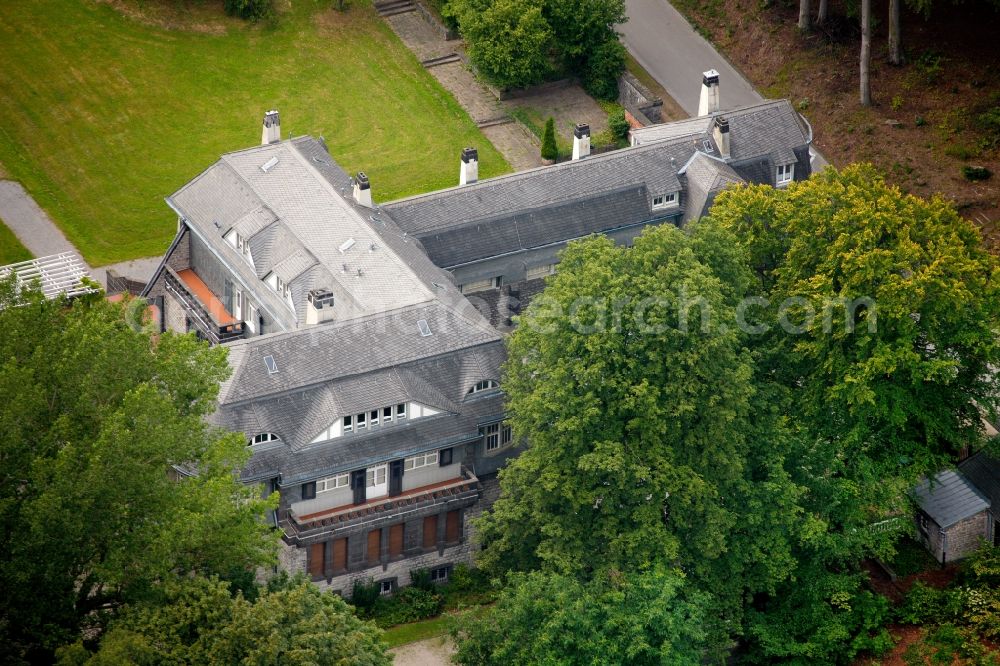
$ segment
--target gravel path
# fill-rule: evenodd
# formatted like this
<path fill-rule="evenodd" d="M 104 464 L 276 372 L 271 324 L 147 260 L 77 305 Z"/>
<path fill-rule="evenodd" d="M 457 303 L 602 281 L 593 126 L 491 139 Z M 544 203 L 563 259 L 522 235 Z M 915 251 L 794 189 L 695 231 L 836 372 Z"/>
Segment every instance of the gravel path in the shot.
<path fill-rule="evenodd" d="M 454 646 L 449 637 L 445 636 L 440 636 L 403 645 L 389 651 L 394 657 L 394 666 L 448 666 L 452 663 L 451 658 L 455 651 Z"/>

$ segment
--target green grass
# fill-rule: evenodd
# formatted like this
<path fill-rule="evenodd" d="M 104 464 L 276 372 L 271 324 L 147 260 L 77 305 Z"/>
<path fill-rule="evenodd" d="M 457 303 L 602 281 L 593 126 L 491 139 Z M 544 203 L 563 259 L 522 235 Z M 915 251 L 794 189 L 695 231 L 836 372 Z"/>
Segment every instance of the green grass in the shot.
<path fill-rule="evenodd" d="M 334 158 L 350 173 L 363 169 L 371 177 L 375 199 L 381 201 L 457 184 L 458 157 L 463 146 L 478 146 L 481 178 L 508 172 L 510 167 L 452 98 L 426 71 L 364 0 L 352 0 L 347 11 L 339 14 L 327 0 L 293 0 L 275 23 L 253 25 L 222 16 L 221 1 L 114 0 L 116 7 L 93 0 L 6 0 L 0 6 L 0 106 L 7 111 L 0 127 L 0 162 L 44 207 L 91 264 L 98 265 L 162 253 L 173 235 L 177 221 L 162 200 L 216 160 L 221 153 L 258 144 L 263 111 L 273 107 L 281 111 L 283 133 L 324 135 Z"/>
<path fill-rule="evenodd" d="M 20 242 L 10 229 L 0 219 L 0 266 L 27 260 L 32 258 L 31 254 Z"/>
<path fill-rule="evenodd" d="M 405 644 L 446 634 L 450 629 L 453 617 L 449 615 L 440 615 L 433 618 L 416 622 L 395 626 L 385 630 L 383 640 L 392 648 Z"/>

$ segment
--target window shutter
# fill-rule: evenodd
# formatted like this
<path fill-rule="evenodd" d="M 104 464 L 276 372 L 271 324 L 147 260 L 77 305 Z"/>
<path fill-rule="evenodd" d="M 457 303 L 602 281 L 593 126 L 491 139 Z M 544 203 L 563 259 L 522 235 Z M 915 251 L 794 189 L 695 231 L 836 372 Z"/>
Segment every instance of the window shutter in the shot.
<path fill-rule="evenodd" d="M 316 498 L 316 482 L 308 482 L 303 484 L 302 485 L 302 496 L 303 500 L 308 500 Z"/>
<path fill-rule="evenodd" d="M 396 496 L 402 493 L 402 478 L 404 471 L 404 460 L 395 460 L 390 462 L 389 469 L 389 485 L 388 492 L 390 496 Z"/>
<path fill-rule="evenodd" d="M 440 451 L 439 454 L 439 466 L 446 466 L 452 464 L 453 458 L 453 448 L 448 448 Z"/>

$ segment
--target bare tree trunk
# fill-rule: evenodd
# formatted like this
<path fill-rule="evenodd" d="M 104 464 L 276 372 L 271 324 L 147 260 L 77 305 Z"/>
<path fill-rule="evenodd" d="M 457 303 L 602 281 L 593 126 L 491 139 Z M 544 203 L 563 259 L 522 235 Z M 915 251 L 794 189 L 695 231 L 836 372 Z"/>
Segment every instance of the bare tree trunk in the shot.
<path fill-rule="evenodd" d="M 800 0 L 800 9 L 799 13 L 798 26 L 801 31 L 806 32 L 810 31 L 811 27 L 810 0 Z"/>
<path fill-rule="evenodd" d="M 820 25 L 824 24 L 828 16 L 828 0 L 820 0 L 816 24 Z"/>
<path fill-rule="evenodd" d="M 864 106 L 871 106 L 870 68 L 871 36 L 871 0 L 861 0 L 861 21 L 862 29 L 860 63 L 860 103 Z"/>
<path fill-rule="evenodd" d="M 902 61 L 900 33 L 900 8 L 901 0 L 889 0 L 889 62 L 895 65 L 900 65 Z"/>

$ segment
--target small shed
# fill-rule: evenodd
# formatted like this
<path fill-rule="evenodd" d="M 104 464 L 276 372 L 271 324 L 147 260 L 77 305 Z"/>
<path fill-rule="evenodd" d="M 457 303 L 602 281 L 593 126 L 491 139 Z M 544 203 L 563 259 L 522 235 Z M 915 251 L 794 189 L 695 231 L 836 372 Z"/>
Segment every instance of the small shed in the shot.
<path fill-rule="evenodd" d="M 988 515 L 987 533 L 983 537 L 995 546 L 1000 547 L 1000 458 L 988 454 L 984 451 L 980 451 L 959 464 L 959 471 L 986 497 L 990 504 Z"/>
<path fill-rule="evenodd" d="M 935 558 L 943 564 L 958 560 L 972 553 L 978 548 L 980 539 L 986 537 L 990 529 L 990 500 L 958 470 L 944 470 L 930 479 L 925 479 L 914 488 L 913 493 L 919 507 L 916 519 L 918 530 L 922 539 Z"/>

